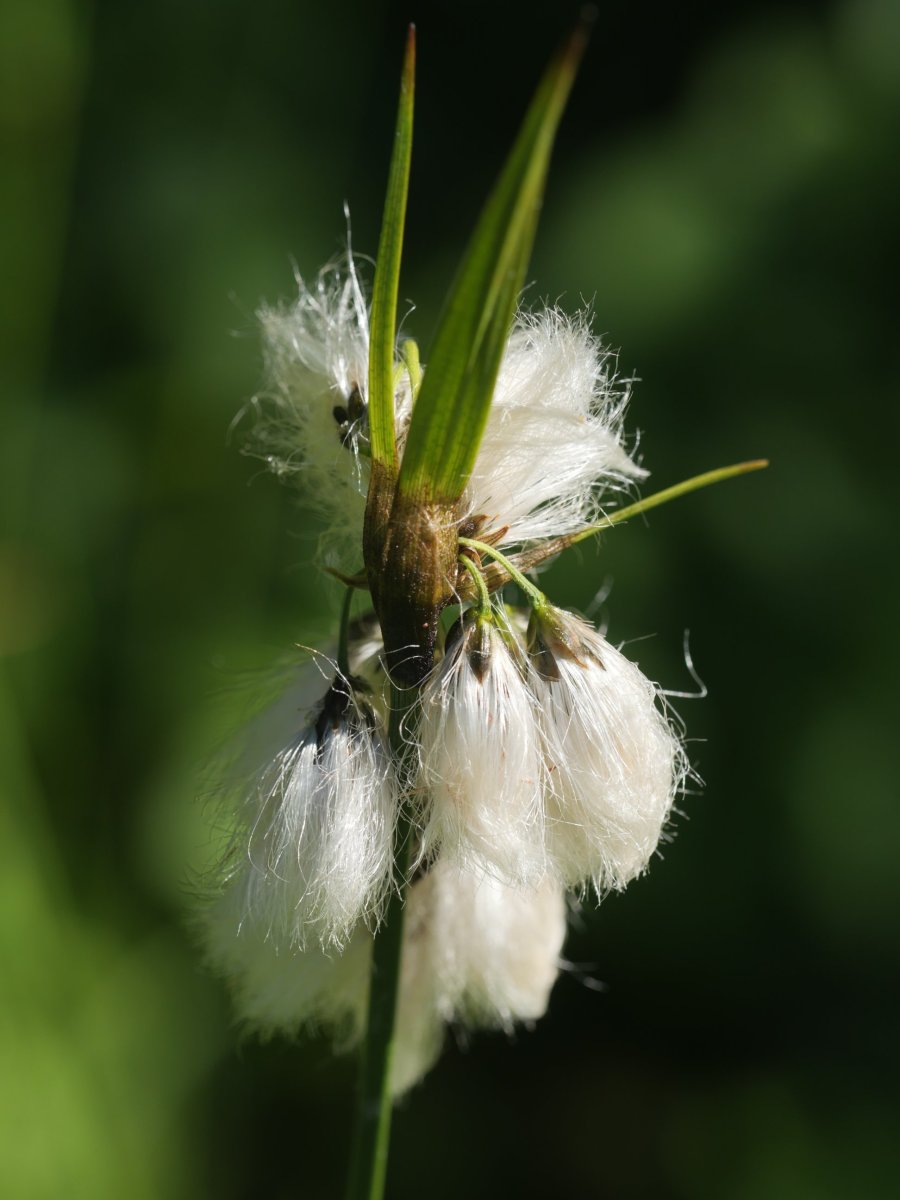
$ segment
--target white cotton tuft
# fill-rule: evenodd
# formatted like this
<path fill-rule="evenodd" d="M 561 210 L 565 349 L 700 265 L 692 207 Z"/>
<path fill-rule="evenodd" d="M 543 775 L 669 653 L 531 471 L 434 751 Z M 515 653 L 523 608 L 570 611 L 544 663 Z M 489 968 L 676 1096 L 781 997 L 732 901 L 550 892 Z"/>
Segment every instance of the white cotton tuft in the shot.
<path fill-rule="evenodd" d="M 232 809 L 223 816 L 231 824 L 235 807 L 244 808 L 247 794 L 255 794 L 259 776 L 308 721 L 308 716 L 321 702 L 326 675 L 334 669 L 334 650 L 330 647 L 298 658 L 286 659 L 273 670 L 250 674 L 222 692 L 222 698 L 228 705 L 228 736 L 211 764 L 210 786 Z M 236 696 L 242 696 L 243 703 L 235 704 Z"/>
<path fill-rule="evenodd" d="M 364 926 L 359 926 L 343 951 L 316 946 L 302 951 L 288 945 L 278 946 L 269 935 L 268 926 L 246 911 L 242 890 L 233 883 L 202 912 L 202 932 L 210 965 L 230 983 L 235 1010 L 240 1019 L 266 1037 L 279 1033 L 295 1035 L 305 1028 L 326 1028 L 339 1045 L 351 1045 L 364 1025 L 372 937 Z"/>
<path fill-rule="evenodd" d="M 442 860 L 412 889 L 419 921 L 431 931 L 431 938 L 421 952 L 423 959 L 427 956 L 429 976 L 436 981 L 436 1003 L 443 1019 L 470 1028 L 500 1028 L 510 1031 L 515 1021 L 533 1021 L 544 1015 L 560 966 L 560 958 L 566 931 L 565 905 L 562 887 L 547 878 L 535 889 L 511 886 L 493 878 L 462 870 Z"/>
<path fill-rule="evenodd" d="M 534 885 L 546 872 L 542 804 L 543 776 L 540 741 L 532 700 L 521 671 L 502 636 L 492 624 L 468 619 L 422 690 L 418 737 L 420 745 L 419 787 L 424 800 L 422 846 L 423 858 L 441 858 L 477 873 L 486 872 L 508 882 Z"/>
<path fill-rule="evenodd" d="M 307 725 L 264 769 L 246 806 L 247 835 L 240 835 L 236 847 L 241 854 L 227 886 L 240 894 L 242 911 L 255 927 L 262 928 L 279 951 L 302 946 L 316 939 L 324 945 L 343 945 L 358 922 L 376 922 L 391 887 L 394 826 L 398 801 L 396 779 L 384 739 L 371 712 L 354 697 L 345 682 L 338 680 L 331 688 L 314 723 Z"/>
<path fill-rule="evenodd" d="M 617 380 L 609 354 L 590 333 L 586 317 L 571 319 L 555 309 L 536 314 L 520 313 L 512 330 L 501 366 L 484 434 L 464 501 L 468 513 L 488 516 L 488 528 L 510 527 L 500 543 L 504 545 L 558 536 L 580 529 L 598 518 L 605 492 L 619 491 L 646 475 L 624 449 L 622 423 L 629 396 L 628 383 Z"/>
<path fill-rule="evenodd" d="M 407 900 L 391 1085 L 394 1095 L 402 1094 L 422 1078 L 440 1054 L 446 1022 L 465 1028 L 512 1030 L 515 1021 L 534 1021 L 544 1014 L 558 972 L 565 933 L 565 906 L 561 888 L 547 881 L 537 890 L 516 889 L 440 862 L 410 887 Z M 303 951 L 275 946 L 264 925 L 246 917 L 236 891 L 228 889 L 207 908 L 202 921 L 208 959 L 214 968 L 230 980 L 236 1011 L 243 1021 L 266 1036 L 281 1032 L 293 1036 L 305 1029 L 324 1029 L 341 1051 L 360 1043 L 365 1031 L 372 939 L 371 931 L 359 925 L 342 952 L 313 947 Z"/>
<path fill-rule="evenodd" d="M 305 482 L 308 496 L 332 521 L 332 536 L 361 536 L 369 469 L 367 458 L 359 452 L 368 435 L 365 408 L 368 366 L 368 310 L 350 254 L 345 263 L 324 268 L 311 288 L 298 276 L 298 298 L 290 305 L 262 308 L 258 314 L 263 340 L 267 385 L 257 405 L 258 417 L 251 448 L 279 478 L 296 476 Z"/>
<path fill-rule="evenodd" d="M 647 868 L 687 769 L 682 745 L 659 708 L 659 691 L 636 666 L 583 621 L 556 609 L 552 619 L 555 629 L 539 628 L 533 686 L 541 717 L 550 784 L 546 799 L 548 848 L 562 880 L 571 887 L 592 879 L 598 894 L 621 888 Z"/>
<path fill-rule="evenodd" d="M 471 515 L 486 515 L 490 528 L 510 527 L 501 544 L 508 545 L 554 537 L 580 529 L 596 520 L 609 493 L 623 490 L 646 475 L 624 448 L 622 424 L 629 397 L 629 382 L 617 380 L 612 356 L 590 332 L 587 315 L 571 318 L 554 309 L 537 314 L 519 313 L 509 336 L 484 433 L 461 509 Z M 331 520 L 324 542 L 330 558 L 340 560 L 359 547 L 369 478 L 367 396 L 369 325 L 367 302 L 349 252 L 344 262 L 325 268 L 310 287 L 298 276 L 299 295 L 293 304 L 259 310 L 268 383 L 255 404 L 258 415 L 252 449 L 278 476 L 304 478 L 309 496 Z M 402 449 L 413 408 L 408 374 L 398 373 L 394 400 L 398 446 Z"/>
<path fill-rule="evenodd" d="M 536 889 L 514 887 L 441 860 L 411 887 L 408 897 L 397 1021 L 398 1046 L 394 1069 L 394 1090 L 402 1091 L 423 1075 L 440 1053 L 444 1023 L 468 1030 L 497 1029 L 512 1032 L 515 1021 L 535 1021 L 545 1013 L 552 988 L 558 976 L 566 930 L 565 900 L 560 886 L 547 879 Z"/>
<path fill-rule="evenodd" d="M 311 287 L 298 275 L 298 297 L 292 304 L 262 308 L 258 314 L 263 339 L 266 385 L 254 405 L 258 417 L 249 448 L 279 477 L 303 480 L 307 496 L 330 519 L 323 545 L 332 559 L 358 558 L 369 477 L 367 400 L 369 345 L 368 305 L 349 251 L 345 259 L 322 270 Z M 399 378 L 395 400 L 400 420 L 412 408 L 408 378 Z"/>

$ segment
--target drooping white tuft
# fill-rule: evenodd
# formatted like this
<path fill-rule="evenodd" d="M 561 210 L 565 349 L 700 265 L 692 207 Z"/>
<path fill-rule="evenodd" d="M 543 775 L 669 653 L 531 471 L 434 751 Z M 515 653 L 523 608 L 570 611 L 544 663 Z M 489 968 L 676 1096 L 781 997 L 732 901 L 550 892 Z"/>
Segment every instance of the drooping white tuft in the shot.
<path fill-rule="evenodd" d="M 546 872 L 542 804 L 543 776 L 539 734 L 532 699 L 516 661 L 498 630 L 492 624 L 468 618 L 422 691 L 419 732 L 420 750 L 419 785 L 424 799 L 422 853 L 428 860 L 438 857 L 478 873 L 488 872 L 507 882 L 534 885 Z"/>
<path fill-rule="evenodd" d="M 368 305 L 350 252 L 344 259 L 323 269 L 311 287 L 298 275 L 298 297 L 292 304 L 262 308 L 258 314 L 262 333 L 267 383 L 255 405 L 258 417 L 250 448 L 278 477 L 303 480 L 308 498 L 329 518 L 330 525 L 323 543 L 331 558 L 340 559 L 344 550 L 358 558 L 369 475 L 367 401 L 369 342 Z M 411 407 L 408 379 L 399 377 L 395 401 L 401 414 Z"/>
<path fill-rule="evenodd" d="M 637 667 L 582 620 L 555 609 L 550 629 L 544 627 L 538 632 L 533 687 L 541 716 L 549 783 L 546 800 L 548 849 L 564 884 L 574 887 L 592 879 L 598 894 L 621 888 L 645 869 L 655 849 L 686 770 L 685 756 L 679 740 L 660 710 L 658 690 Z"/>
<path fill-rule="evenodd" d="M 461 870 L 442 860 L 415 886 L 419 893 L 416 902 L 426 916 L 432 935 L 429 949 L 431 974 L 437 981 L 437 1003 L 443 1019 L 470 1028 L 500 1028 L 510 1031 L 515 1021 L 534 1021 L 544 1014 L 560 965 L 560 958 L 566 930 L 565 907 L 562 887 L 547 878 L 535 889 L 510 886 L 490 877 Z"/>
<path fill-rule="evenodd" d="M 298 275 L 298 298 L 290 305 L 262 308 L 258 314 L 263 338 L 267 385 L 258 407 L 259 419 L 254 432 L 253 449 L 279 478 L 297 475 L 305 481 L 309 498 L 331 518 L 338 532 L 360 534 L 368 479 L 368 460 L 360 454 L 360 445 L 367 435 L 364 413 L 368 366 L 368 310 L 350 255 L 344 264 L 325 267 L 311 287 Z M 336 418 L 335 409 L 348 411 L 352 400 L 355 417 L 342 424 Z"/>
<path fill-rule="evenodd" d="M 509 887 L 493 879 L 475 876 L 441 862 L 413 885 L 408 892 L 391 1087 L 397 1096 L 419 1081 L 439 1056 L 446 1022 L 468 1029 L 500 1028 L 510 1032 L 515 1021 L 534 1021 L 544 1014 L 558 972 L 565 933 L 565 906 L 561 889 L 548 881 L 535 891 Z M 365 1031 L 372 935 L 363 925 L 356 929 L 342 953 L 315 946 L 303 951 L 275 946 L 265 926 L 245 917 L 236 893 L 226 890 L 204 913 L 204 932 L 210 964 L 231 980 L 237 1014 L 265 1036 L 280 1032 L 293 1035 L 307 1028 L 323 1028 L 333 1037 L 339 1050 L 359 1043 Z"/>
<path fill-rule="evenodd" d="M 619 491 L 646 475 L 624 449 L 622 423 L 629 396 L 628 382 L 617 380 L 612 357 L 590 332 L 586 315 L 571 319 L 555 309 L 536 314 L 519 313 L 509 339 L 496 384 L 494 399 L 465 499 L 467 512 L 487 515 L 489 528 L 510 527 L 501 545 L 559 536 L 582 528 L 596 519 L 606 493 Z"/>
<path fill-rule="evenodd" d="M 241 888 L 229 886 L 202 912 L 202 933 L 210 965 L 230 982 L 235 1012 L 249 1027 L 267 1037 L 277 1033 L 295 1035 L 305 1028 L 326 1028 L 339 1045 L 352 1044 L 365 1024 L 367 988 L 371 951 L 371 937 L 365 926 L 359 926 L 343 951 L 313 946 L 303 951 L 289 945 L 277 945 L 256 912 L 247 912 Z"/>
<path fill-rule="evenodd" d="M 354 697 L 347 684 L 339 679 L 331 688 L 315 720 L 279 751 L 259 776 L 244 810 L 247 833 L 236 840 L 237 860 L 226 886 L 240 897 L 241 918 L 262 929 L 278 950 L 285 950 L 318 940 L 324 945 L 344 945 L 357 923 L 377 921 L 391 885 L 394 822 L 398 803 L 396 779 L 384 740 L 371 712 Z"/>

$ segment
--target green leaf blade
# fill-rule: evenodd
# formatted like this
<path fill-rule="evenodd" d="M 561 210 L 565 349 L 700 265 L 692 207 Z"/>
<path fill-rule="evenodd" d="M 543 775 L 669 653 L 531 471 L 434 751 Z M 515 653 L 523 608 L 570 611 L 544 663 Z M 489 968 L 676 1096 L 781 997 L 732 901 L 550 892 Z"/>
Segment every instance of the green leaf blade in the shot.
<path fill-rule="evenodd" d="M 398 482 L 399 492 L 427 501 L 454 503 L 461 495 L 473 467 L 490 407 L 499 367 L 532 247 L 553 141 L 587 37 L 581 26 L 547 70 L 530 105 L 517 138 L 474 231 L 439 325 L 410 427 Z"/>
<path fill-rule="evenodd" d="M 698 490 L 753 472 L 767 468 L 770 464 L 768 459 L 754 459 L 705 472 L 687 479 L 610 513 L 598 523 L 561 539 L 567 546 L 575 544 L 655 508 Z"/>
<path fill-rule="evenodd" d="M 415 70 L 415 27 L 410 25 L 408 34 L 402 74 L 394 141 L 375 271 L 370 320 L 368 392 L 368 413 L 372 460 L 396 473 L 397 459 L 394 414 L 394 360 L 400 272 L 412 149 Z"/>

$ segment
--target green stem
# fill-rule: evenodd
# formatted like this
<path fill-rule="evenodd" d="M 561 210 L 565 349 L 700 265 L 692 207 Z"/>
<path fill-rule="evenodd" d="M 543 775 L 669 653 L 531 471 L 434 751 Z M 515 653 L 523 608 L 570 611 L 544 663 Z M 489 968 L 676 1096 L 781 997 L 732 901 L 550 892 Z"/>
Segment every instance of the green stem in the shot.
<path fill-rule="evenodd" d="M 395 1020 L 400 980 L 405 902 L 411 845 L 411 823 L 405 781 L 409 748 L 404 724 L 417 699 L 417 689 L 400 689 L 391 684 L 390 746 L 403 787 L 394 844 L 394 886 L 385 915 L 373 942 L 366 1037 L 362 1050 L 357 1110 L 349 1182 L 345 1200 L 383 1200 L 392 1109 L 391 1072 L 395 1040 Z"/>
<path fill-rule="evenodd" d="M 489 618 L 492 606 L 488 589 L 485 579 L 474 562 L 467 555 L 459 555 L 459 561 L 473 578 L 479 595 L 479 614 L 482 619 Z"/>
<path fill-rule="evenodd" d="M 520 570 L 512 563 L 508 557 L 491 545 L 477 540 L 464 537 L 459 537 L 459 544 L 475 550 L 480 554 L 493 558 L 509 575 L 511 580 L 519 586 L 534 609 L 539 612 L 547 610 L 550 606 L 546 596 L 522 574 Z"/>
<path fill-rule="evenodd" d="M 347 587 L 343 601 L 340 621 L 337 654 L 337 666 L 340 673 L 345 679 L 349 679 L 349 631 L 351 611 L 355 590 L 351 587 Z"/>
<path fill-rule="evenodd" d="M 575 544 L 606 529 L 689 493 L 728 479 L 767 467 L 769 460 L 754 460 L 716 469 L 688 479 L 651 495 L 635 503 L 613 512 L 607 516 L 599 523 L 562 539 L 568 545 Z"/>

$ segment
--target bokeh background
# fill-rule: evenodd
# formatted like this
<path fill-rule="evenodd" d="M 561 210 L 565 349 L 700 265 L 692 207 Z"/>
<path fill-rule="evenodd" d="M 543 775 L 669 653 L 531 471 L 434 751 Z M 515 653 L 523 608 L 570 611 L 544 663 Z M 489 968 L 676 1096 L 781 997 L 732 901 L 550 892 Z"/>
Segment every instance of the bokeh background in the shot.
<path fill-rule="evenodd" d="M 609 1197 L 693 1200 L 869 1200 L 896 1195 L 900 1042 L 892 984 L 900 907 L 897 763 L 897 499 L 900 6 L 890 0 L 734 2 L 655 8 L 604 4 L 560 137 L 527 293 L 575 308 L 588 299 L 625 372 L 639 376 L 630 417 L 658 487 L 722 463 L 767 454 L 770 471 L 688 499 L 618 531 L 546 576 L 553 598 L 584 610 L 611 580 L 599 612 L 648 673 L 676 691 L 696 690 L 683 659 L 684 630 L 709 699 L 678 701 L 705 790 L 685 800 L 675 839 L 648 878 L 580 918 L 548 1017 L 534 1032 L 455 1047 L 397 1113 L 388 1193 L 393 1197 Z M 426 346 L 456 259 L 543 64 L 573 14 L 555 4 L 166 0 L 5 0 L 0 21 L 0 123 L 5 144 L 0 209 L 4 299 L 0 479 L 0 738 L 0 1193 L 16 1198 L 335 1197 L 343 1185 L 354 1070 L 319 1041 L 262 1046 L 237 1038 L 223 986 L 205 974 L 188 931 L 192 879 L 213 850 L 197 772 L 219 735 L 231 682 L 329 631 L 335 589 L 307 567 L 316 521 L 240 450 L 228 427 L 260 377 L 254 309 L 293 292 L 292 263 L 309 275 L 343 246 L 346 199 L 357 250 L 375 251 L 405 20 L 417 19 L 420 45 L 417 132 L 403 291 L 418 307 L 407 323 Z"/>

